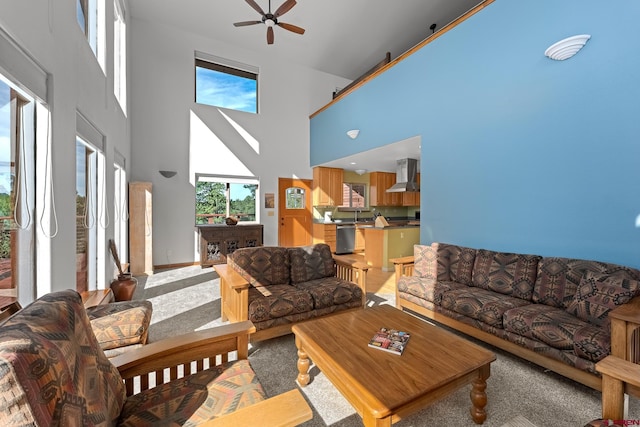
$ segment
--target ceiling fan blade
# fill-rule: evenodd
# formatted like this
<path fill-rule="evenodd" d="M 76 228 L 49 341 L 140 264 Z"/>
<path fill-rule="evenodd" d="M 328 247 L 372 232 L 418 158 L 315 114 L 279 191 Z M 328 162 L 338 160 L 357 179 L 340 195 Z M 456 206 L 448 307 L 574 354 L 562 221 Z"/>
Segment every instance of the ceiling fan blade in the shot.
<path fill-rule="evenodd" d="M 291 24 L 280 22 L 278 22 L 277 25 L 285 29 L 298 34 L 304 34 L 306 30 L 302 28 Z"/>
<path fill-rule="evenodd" d="M 273 27 L 268 27 L 267 30 L 267 43 L 269 44 L 273 44 L 274 42 L 274 34 Z"/>
<path fill-rule="evenodd" d="M 237 22 L 233 24 L 234 26 L 238 27 L 252 25 L 256 24 L 260 24 L 263 22 L 261 21 L 244 21 L 240 22 Z"/>
<path fill-rule="evenodd" d="M 283 15 L 287 12 L 294 6 L 296 5 L 296 1 L 294 0 L 287 0 L 275 11 L 274 16 L 276 18 Z"/>
<path fill-rule="evenodd" d="M 249 5 L 261 15 L 265 15 L 265 13 L 261 7 L 253 0 L 245 0 Z"/>

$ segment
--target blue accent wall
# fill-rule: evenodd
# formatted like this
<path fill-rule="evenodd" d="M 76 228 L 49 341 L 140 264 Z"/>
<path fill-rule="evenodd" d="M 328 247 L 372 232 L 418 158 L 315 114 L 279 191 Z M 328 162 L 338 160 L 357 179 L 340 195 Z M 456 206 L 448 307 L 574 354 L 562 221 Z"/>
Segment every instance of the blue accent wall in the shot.
<path fill-rule="evenodd" d="M 418 135 L 422 137 L 421 166 L 421 244 L 436 241 L 495 250 L 601 260 L 640 268 L 640 24 L 640 1 L 552 0 L 520 1 L 497 0 L 483 10 L 311 119 L 311 165 L 315 165 Z M 543 56 L 546 48 L 562 38 L 585 33 L 593 36 L 579 54 L 565 61 L 554 61 Z M 356 128 L 361 130 L 358 140 L 350 140 L 344 132 Z"/>

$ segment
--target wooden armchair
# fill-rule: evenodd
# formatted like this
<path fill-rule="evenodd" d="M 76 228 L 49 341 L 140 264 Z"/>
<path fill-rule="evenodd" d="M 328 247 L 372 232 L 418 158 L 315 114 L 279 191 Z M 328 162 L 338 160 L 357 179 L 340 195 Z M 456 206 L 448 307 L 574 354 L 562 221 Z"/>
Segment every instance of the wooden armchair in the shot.
<path fill-rule="evenodd" d="M 294 426 L 312 418 L 312 411 L 297 389 L 268 399 L 247 359 L 249 335 L 255 330 L 251 322 L 242 322 L 192 333 L 149 344 L 110 359 L 106 358 L 92 332 L 88 317 L 77 292 L 69 290 L 45 295 L 7 320 L 0 329 L 0 389 L 4 390 L 0 425 L 155 425 L 249 425 Z"/>

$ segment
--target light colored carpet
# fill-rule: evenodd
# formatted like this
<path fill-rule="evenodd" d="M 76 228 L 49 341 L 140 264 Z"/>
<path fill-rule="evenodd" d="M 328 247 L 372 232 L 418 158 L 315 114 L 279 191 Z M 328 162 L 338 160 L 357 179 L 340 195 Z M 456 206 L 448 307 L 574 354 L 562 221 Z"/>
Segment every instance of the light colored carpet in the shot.
<path fill-rule="evenodd" d="M 498 358 L 492 365 L 487 390 L 488 398 L 486 427 L 572 426 L 581 427 L 591 420 L 599 418 L 601 409 L 600 393 L 497 349 L 478 342 L 496 353 Z M 139 285 L 133 298 L 145 298 L 152 301 L 154 308 L 149 337 L 150 342 L 190 331 L 199 330 L 222 324 L 220 317 L 219 283 L 214 271 L 196 266 L 159 272 L 149 277 L 139 277 Z M 289 335 L 258 343 L 252 346 L 249 359 L 268 395 L 272 396 L 296 387 L 297 370 L 296 366 L 297 354 L 293 336 Z M 341 427 L 362 426 L 362 421 L 351 406 L 313 364 L 310 369 L 312 380 L 308 386 L 301 389 L 313 410 L 313 419 L 303 425 L 309 427 Z M 474 426 L 469 414 L 470 405 L 469 388 L 464 388 L 399 422 L 397 427 L 450 426 Z M 393 295 L 369 294 L 368 305 L 393 303 Z M 640 419 L 640 403 L 631 398 L 629 419 Z"/>
<path fill-rule="evenodd" d="M 522 415 L 518 415 L 518 416 L 506 423 L 501 426 L 502 427 L 537 427 L 526 419 Z"/>

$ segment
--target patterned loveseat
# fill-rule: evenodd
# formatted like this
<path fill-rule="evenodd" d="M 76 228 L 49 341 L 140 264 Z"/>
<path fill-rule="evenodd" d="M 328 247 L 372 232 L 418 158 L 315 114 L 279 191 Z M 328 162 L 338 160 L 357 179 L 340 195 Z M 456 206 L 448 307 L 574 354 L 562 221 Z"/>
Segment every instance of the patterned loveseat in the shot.
<path fill-rule="evenodd" d="M 316 244 L 311 246 L 296 247 L 263 246 L 238 249 L 228 256 L 226 265 L 213 266 L 220 277 L 222 320 L 238 321 L 249 320 L 255 325 L 257 331 L 251 338 L 253 342 L 290 333 L 294 323 L 346 310 L 363 309 L 366 299 L 366 276 L 368 265 L 358 262 L 350 263 L 334 260 L 328 244 Z"/>
<path fill-rule="evenodd" d="M 601 380 L 595 364 L 611 353 L 612 339 L 610 312 L 622 304 L 628 308 L 640 303 L 640 286 L 640 270 L 609 263 L 585 260 L 499 252 L 440 243 L 414 246 L 414 256 L 396 259 L 396 304 L 398 308 L 411 310 L 524 358 L 596 389 L 601 389 Z"/>
<path fill-rule="evenodd" d="M 268 399 L 248 361 L 248 336 L 254 330 L 250 322 L 228 325 L 149 344 L 108 360 L 91 329 L 90 322 L 78 292 L 67 290 L 46 295 L 19 311 L 0 326 L 0 425 L 67 426 L 100 426 L 197 425 L 208 420 L 221 421 L 220 425 L 247 425 L 246 420 L 258 417 L 268 425 L 296 425 L 311 418 L 312 412 L 297 389 Z"/>

